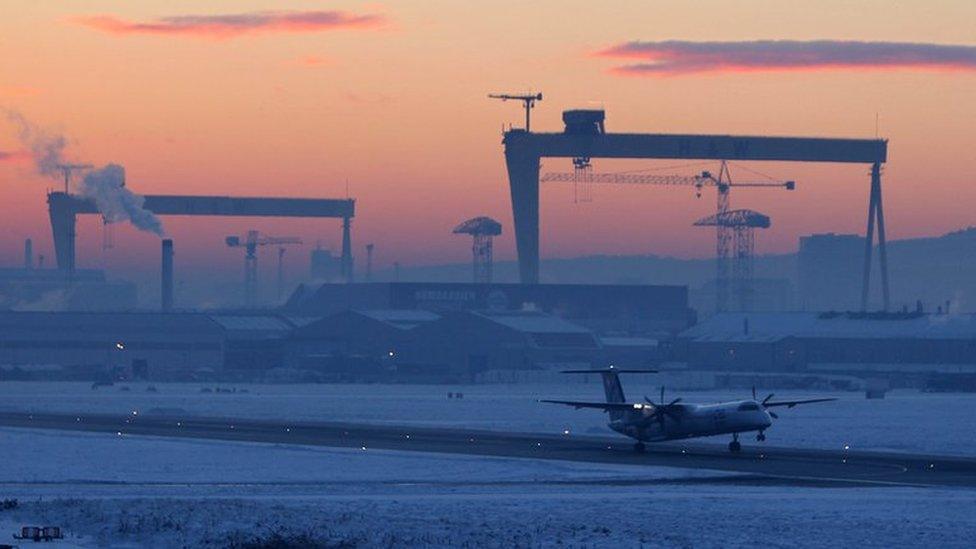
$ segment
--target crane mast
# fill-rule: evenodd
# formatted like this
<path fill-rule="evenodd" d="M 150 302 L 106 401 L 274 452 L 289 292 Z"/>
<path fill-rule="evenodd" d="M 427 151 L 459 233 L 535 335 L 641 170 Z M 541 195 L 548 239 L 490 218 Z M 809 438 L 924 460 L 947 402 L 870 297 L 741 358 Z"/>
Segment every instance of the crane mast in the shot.
<path fill-rule="evenodd" d="M 523 102 L 525 113 L 525 131 L 530 132 L 530 117 L 531 109 L 533 109 L 536 101 L 541 101 L 543 97 L 542 93 L 532 94 L 510 94 L 500 93 L 498 94 L 489 94 L 488 97 L 494 99 L 499 99 L 503 101 L 514 100 Z"/>
<path fill-rule="evenodd" d="M 283 260 L 285 253 L 285 246 L 302 244 L 301 238 L 293 236 L 271 236 L 265 235 L 256 230 L 249 230 L 243 238 L 238 236 L 228 236 L 225 240 L 227 247 L 245 248 L 244 287 L 245 303 L 248 308 L 256 307 L 257 300 L 257 248 L 263 246 L 279 245 L 277 271 L 278 292 L 279 300 L 282 296 L 284 285 Z"/>
<path fill-rule="evenodd" d="M 693 187 L 700 198 L 704 187 L 716 187 L 716 217 L 723 218 L 730 210 L 730 188 L 778 188 L 788 190 L 795 190 L 795 181 L 744 181 L 734 182 L 731 177 L 727 161 L 722 160 L 717 175 L 709 171 L 704 171 L 697 175 L 688 176 L 668 174 L 614 173 L 592 173 L 589 162 L 579 163 L 574 159 L 574 172 L 547 172 L 540 178 L 540 182 L 563 182 L 572 183 L 576 186 L 594 184 L 675 186 Z M 736 228 L 722 222 L 716 224 L 716 311 L 728 311 L 732 265 L 731 257 Z M 588 196 L 588 192 L 584 191 L 583 196 Z M 576 196 L 581 196 L 577 189 Z"/>

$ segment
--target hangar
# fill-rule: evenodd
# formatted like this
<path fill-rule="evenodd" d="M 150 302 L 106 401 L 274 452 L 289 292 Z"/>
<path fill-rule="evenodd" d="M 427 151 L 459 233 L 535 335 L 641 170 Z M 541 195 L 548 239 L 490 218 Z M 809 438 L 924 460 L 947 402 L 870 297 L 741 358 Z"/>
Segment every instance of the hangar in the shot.
<path fill-rule="evenodd" d="M 60 366 L 68 378 L 91 379 L 109 370 L 128 368 L 140 364 L 145 365 L 155 378 L 188 377 L 193 371 L 221 369 L 224 358 L 224 330 L 208 315 L 193 313 L 167 313 L 21 312 L 2 311 L 0 315 L 0 364 L 7 370 L 53 365 Z"/>
<path fill-rule="evenodd" d="M 446 314 L 441 318 L 412 330 L 408 342 L 397 361 L 398 372 L 404 377 L 430 376 L 461 381 L 467 381 L 519 371 L 547 371 L 577 367 L 588 368 L 601 363 L 606 359 L 603 346 L 591 330 L 556 316 L 537 311 L 460 311 Z"/>
<path fill-rule="evenodd" d="M 325 316 L 346 310 L 427 310 L 435 312 L 460 311 L 501 311 L 536 310 L 554 315 L 602 334 L 658 335 L 663 336 L 674 335 L 694 323 L 695 315 L 688 305 L 687 287 L 655 285 L 535 284 L 495 284 L 395 282 L 391 283 L 327 284 L 299 287 L 284 307 L 286 314 Z"/>
<path fill-rule="evenodd" d="M 870 374 L 896 374 L 919 378 L 931 374 L 976 374 L 976 315 L 963 314 L 827 312 L 823 313 L 794 312 L 790 313 L 727 313 L 719 314 L 681 333 L 675 343 L 675 353 L 693 369 L 812 372 L 863 375 Z"/>

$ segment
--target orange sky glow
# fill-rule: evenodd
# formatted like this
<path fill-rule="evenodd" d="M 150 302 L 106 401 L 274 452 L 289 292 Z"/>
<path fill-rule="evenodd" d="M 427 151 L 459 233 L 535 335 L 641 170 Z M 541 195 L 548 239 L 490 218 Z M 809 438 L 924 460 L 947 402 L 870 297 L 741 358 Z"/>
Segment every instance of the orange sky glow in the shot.
<path fill-rule="evenodd" d="M 782 62 L 782 50 L 773 50 L 767 66 L 724 50 L 709 53 L 705 64 L 685 50 L 668 62 L 693 63 L 692 70 L 652 71 L 620 68 L 657 60 L 638 53 L 610 49 L 635 42 L 849 41 L 975 47 L 976 2 L 960 0 L 777 2 L 679 2 L 550 0 L 473 3 L 450 0 L 370 2 L 334 1 L 53 1 L 6 0 L 0 8 L 0 105 L 69 137 L 70 160 L 124 164 L 128 186 L 136 192 L 357 198 L 354 243 L 361 269 L 365 243 L 375 243 L 377 267 L 468 261 L 471 242 L 450 232 L 460 220 L 488 214 L 504 224 L 494 252 L 499 260 L 515 258 L 509 197 L 501 144 L 501 128 L 523 121 L 519 104 L 487 100 L 487 92 L 540 90 L 546 96 L 533 113 L 533 130 L 560 131 L 562 109 L 590 105 L 606 107 L 608 131 L 863 137 L 881 136 L 890 140 L 884 183 L 889 239 L 933 235 L 975 224 L 974 149 L 970 143 L 976 122 L 976 61 L 966 62 L 967 50 L 929 48 L 922 62 L 909 56 L 845 60 L 818 50 L 813 63 Z M 714 210 L 714 195 L 680 188 L 599 188 L 589 203 L 574 203 L 572 187 L 553 185 L 542 190 L 542 256 L 555 257 L 608 253 L 709 257 L 714 251 L 714 233 L 690 225 Z M 756 238 L 759 253 L 793 251 L 799 235 L 817 232 L 863 232 L 867 207 L 868 166 L 749 162 L 732 169 L 734 178 L 756 179 L 751 170 L 797 182 L 796 192 L 744 189 L 732 195 L 732 206 L 757 209 L 772 217 L 772 228 Z M 32 237 L 39 252 L 53 257 L 44 193 L 58 183 L 36 175 L 14 128 L 0 119 L 0 179 L 5 197 L 0 218 L 0 264 L 19 265 L 23 238 Z M 163 219 L 184 264 L 238 264 L 240 251 L 225 248 L 224 236 L 254 229 L 338 248 L 338 221 Z M 154 271 L 158 260 L 157 237 L 126 227 L 115 228 L 115 247 L 102 251 L 99 221 L 87 218 L 79 224 L 79 266 Z M 710 167 L 681 162 L 594 161 L 596 171 L 660 169 L 659 173 L 691 174 Z M 547 160 L 542 171 L 572 169 L 569 161 Z M 303 270 L 305 251 L 288 256 Z"/>

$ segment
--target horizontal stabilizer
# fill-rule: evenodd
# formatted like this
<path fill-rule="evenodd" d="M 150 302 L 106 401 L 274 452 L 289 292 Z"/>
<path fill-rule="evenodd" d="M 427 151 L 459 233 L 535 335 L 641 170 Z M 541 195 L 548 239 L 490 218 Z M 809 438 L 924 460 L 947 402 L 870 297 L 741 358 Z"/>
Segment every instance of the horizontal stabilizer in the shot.
<path fill-rule="evenodd" d="M 597 402 L 576 401 L 548 400 L 543 399 L 538 401 L 544 403 L 551 403 L 572 406 L 577 409 L 584 408 L 589 408 L 602 409 L 606 411 L 615 410 L 641 410 L 647 408 L 653 408 L 651 404 L 635 403 L 619 403 Z"/>
<path fill-rule="evenodd" d="M 601 369 L 566 370 L 560 371 L 560 373 L 571 374 L 591 374 L 620 373 L 658 373 L 658 370 L 644 369 L 631 369 L 609 368 L 605 368 Z"/>

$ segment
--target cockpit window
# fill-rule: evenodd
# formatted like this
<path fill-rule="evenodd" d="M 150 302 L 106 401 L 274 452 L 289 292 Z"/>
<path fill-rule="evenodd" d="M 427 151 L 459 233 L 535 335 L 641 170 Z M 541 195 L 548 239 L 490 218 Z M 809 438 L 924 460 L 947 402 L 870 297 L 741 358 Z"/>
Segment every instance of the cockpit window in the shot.
<path fill-rule="evenodd" d="M 759 411 L 759 404 L 752 402 L 747 402 L 742 404 L 738 407 L 738 411 Z"/>

